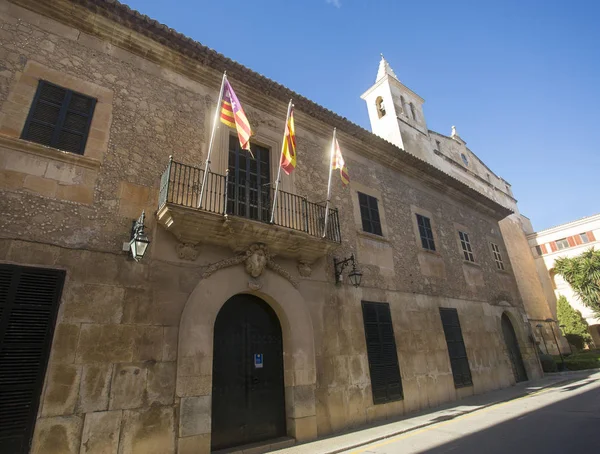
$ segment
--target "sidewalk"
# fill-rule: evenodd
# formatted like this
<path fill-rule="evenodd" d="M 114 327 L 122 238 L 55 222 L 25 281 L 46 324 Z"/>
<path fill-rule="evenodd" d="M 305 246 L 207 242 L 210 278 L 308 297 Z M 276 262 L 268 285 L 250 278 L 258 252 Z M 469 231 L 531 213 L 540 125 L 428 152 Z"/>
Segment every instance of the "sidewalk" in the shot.
<path fill-rule="evenodd" d="M 284 449 L 273 451 L 279 454 L 335 454 L 367 444 L 444 421 L 500 403 L 538 392 L 543 389 L 583 378 L 599 372 L 597 370 L 566 372 L 548 374 L 542 379 L 518 384 L 509 388 L 502 389 L 483 394 L 468 397 L 459 401 L 454 401 L 435 408 L 416 413 L 395 421 L 382 424 L 369 426 L 359 430 L 330 437 Z"/>

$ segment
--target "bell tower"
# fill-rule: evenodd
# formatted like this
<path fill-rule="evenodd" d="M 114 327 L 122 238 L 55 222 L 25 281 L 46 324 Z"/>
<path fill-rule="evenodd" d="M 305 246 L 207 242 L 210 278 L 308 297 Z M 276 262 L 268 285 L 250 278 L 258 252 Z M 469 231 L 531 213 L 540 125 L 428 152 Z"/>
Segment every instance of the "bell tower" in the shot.
<path fill-rule="evenodd" d="M 400 82 L 387 60 L 381 55 L 380 61 L 375 84 L 360 96 L 367 104 L 368 111 L 372 132 L 407 151 L 417 153 L 416 142 L 422 140 L 422 134 L 428 135 L 428 132 L 422 108 L 424 101 L 421 97 Z"/>

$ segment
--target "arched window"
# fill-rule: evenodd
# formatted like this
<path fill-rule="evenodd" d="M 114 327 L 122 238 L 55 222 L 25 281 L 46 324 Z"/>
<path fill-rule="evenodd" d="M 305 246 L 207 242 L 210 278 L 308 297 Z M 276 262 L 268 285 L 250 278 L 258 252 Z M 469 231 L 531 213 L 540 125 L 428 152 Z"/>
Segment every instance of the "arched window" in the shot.
<path fill-rule="evenodd" d="M 405 111 L 406 102 L 404 97 L 402 95 L 400 99 L 401 103 L 401 114 L 407 115 L 406 114 L 406 109 Z"/>
<path fill-rule="evenodd" d="M 414 106 L 414 105 L 411 101 L 410 106 L 410 108 L 413 120 L 417 121 L 415 109 Z"/>
<path fill-rule="evenodd" d="M 382 118 L 386 113 L 385 106 L 383 100 L 384 99 L 380 96 L 376 98 L 376 106 L 379 119 L 380 118 Z"/>

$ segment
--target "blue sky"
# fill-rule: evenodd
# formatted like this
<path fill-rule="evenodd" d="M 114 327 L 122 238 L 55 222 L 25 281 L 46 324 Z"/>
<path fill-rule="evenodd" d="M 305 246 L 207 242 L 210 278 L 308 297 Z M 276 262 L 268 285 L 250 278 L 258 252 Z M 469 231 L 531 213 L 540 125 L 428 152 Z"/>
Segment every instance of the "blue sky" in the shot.
<path fill-rule="evenodd" d="M 366 107 L 360 96 L 374 82 L 381 51 L 390 63 L 400 80 L 425 99 L 424 112 L 429 129 L 448 135 L 453 124 L 471 149 L 495 172 L 511 183 L 522 213 L 530 217 L 536 231 L 600 212 L 600 155 L 596 133 L 600 128 L 600 1 L 590 0 L 300 0 L 230 0 L 226 1 L 162 0 L 124 0 L 128 5 L 369 129 Z"/>

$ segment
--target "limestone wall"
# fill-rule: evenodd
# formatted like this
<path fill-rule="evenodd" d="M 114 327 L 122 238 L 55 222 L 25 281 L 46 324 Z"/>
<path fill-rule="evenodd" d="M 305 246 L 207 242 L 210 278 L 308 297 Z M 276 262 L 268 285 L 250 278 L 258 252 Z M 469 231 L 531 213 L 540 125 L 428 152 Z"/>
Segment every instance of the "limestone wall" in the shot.
<path fill-rule="evenodd" d="M 202 309 L 183 323 L 181 315 L 195 301 L 241 285 L 241 291 L 249 291 L 242 266 L 235 267 L 236 282 L 228 282 L 220 270 L 207 282 L 202 276 L 209 265 L 232 256 L 232 251 L 203 244 L 197 247 L 198 256 L 186 261 L 177 255 L 177 239 L 157 226 L 155 218 L 160 180 L 170 154 L 183 163 L 202 165 L 220 74 L 195 63 L 203 77 L 191 78 L 169 69 L 175 60 L 185 69 L 193 63 L 147 39 L 145 48 L 132 45 L 136 33 L 102 18 L 84 15 L 85 32 L 0 0 L 0 53 L 4 67 L 0 79 L 0 262 L 61 268 L 68 271 L 34 438 L 33 453 L 107 452 L 132 453 L 206 452 L 210 442 L 210 402 L 212 369 L 212 324 L 206 322 Z M 334 255 L 339 258 L 354 253 L 364 274 L 361 289 L 334 286 L 332 255 L 311 264 L 312 274 L 300 273 L 294 260 L 274 259 L 299 284 L 294 299 L 309 316 L 311 352 L 283 322 L 286 366 L 286 409 L 289 433 L 302 441 L 372 421 L 392 417 L 459 397 L 509 385 L 514 381 L 501 335 L 500 317 L 505 310 L 511 315 L 531 379 L 540 373 L 524 322 L 522 301 L 497 219 L 411 174 L 398 172 L 368 158 L 366 146 L 341 129 L 338 136 L 351 176 L 351 186 L 344 188 L 335 178 L 332 201 L 340 213 L 342 244 Z M 84 156 L 75 156 L 18 139 L 38 80 L 44 78 L 98 98 L 101 105 Z M 360 300 L 390 302 L 406 399 L 401 402 L 372 406 Z M 301 111 L 296 112 L 298 168 L 282 187 L 318 202 L 325 199 L 330 128 Z M 231 79 L 256 133 L 254 140 L 271 148 L 272 176 L 277 167 L 286 105 Z M 473 388 L 454 390 L 438 307 L 457 307 L 473 375 Z M 129 238 L 131 223 L 145 209 L 151 247 L 141 263 L 133 262 L 121 248 Z M 356 191 L 376 196 L 385 234 L 381 237 L 362 232 Z M 279 318 L 294 317 L 284 305 L 283 278 L 268 270 L 263 277 L 264 299 L 279 308 Z M 431 217 L 437 252 L 423 252 L 415 225 L 415 212 Z M 229 131 L 222 127 L 217 139 L 212 169 L 223 172 L 227 162 L 226 147 Z M 469 232 L 476 263 L 464 263 L 457 237 L 459 229 Z M 505 271 L 497 270 L 489 243 L 497 243 L 504 255 Z M 105 32 L 110 36 L 128 36 L 116 45 L 98 38 Z M 226 297 L 211 300 L 213 317 Z M 197 341 L 194 348 L 178 346 L 180 339 Z M 164 66 L 149 62 L 150 56 L 162 55 Z M 82 7 L 70 3 L 73 16 Z"/>

